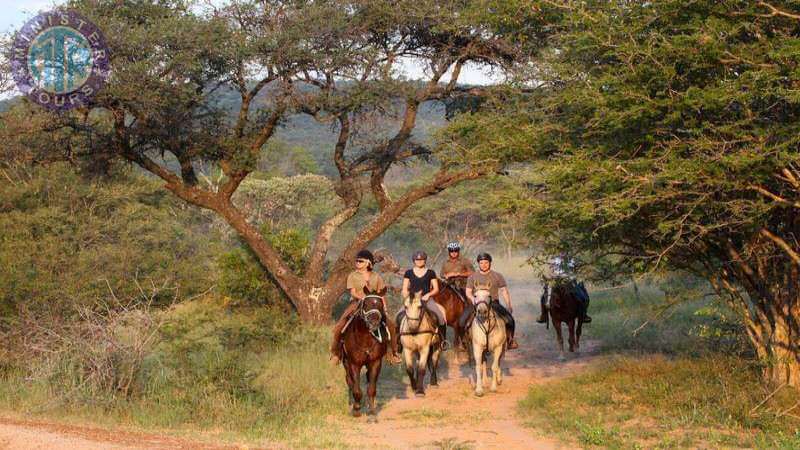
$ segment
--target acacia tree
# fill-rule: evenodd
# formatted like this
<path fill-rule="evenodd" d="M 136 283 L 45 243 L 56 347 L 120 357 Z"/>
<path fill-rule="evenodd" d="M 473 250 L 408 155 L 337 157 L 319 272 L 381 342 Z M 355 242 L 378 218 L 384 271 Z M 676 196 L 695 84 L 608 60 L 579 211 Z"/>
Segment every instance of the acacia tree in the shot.
<path fill-rule="evenodd" d="M 560 2 L 565 15 L 561 30 L 539 72 L 542 90 L 526 107 L 462 121 L 462 126 L 483 131 L 475 146 L 525 145 L 541 171 L 538 183 L 531 186 L 533 199 L 525 202 L 530 214 L 529 232 L 543 241 L 550 253 L 595 254 L 619 274 L 660 269 L 683 269 L 706 279 L 740 316 L 755 349 L 764 363 L 764 376 L 777 384 L 800 385 L 800 117 L 800 12 L 797 2 L 692 1 L 661 0 L 648 2 Z"/>
<path fill-rule="evenodd" d="M 404 192 L 390 192 L 383 180 L 390 168 L 411 158 L 436 157 L 435 149 L 415 141 L 413 133 L 421 103 L 475 94 L 477 90 L 458 85 L 459 76 L 466 64 L 486 65 L 510 73 L 525 56 L 514 44 L 518 36 L 513 27 L 497 25 L 514 11 L 481 2 L 443 1 L 235 1 L 201 15 L 181 0 L 164 0 L 156 2 L 85 0 L 66 3 L 65 8 L 85 14 L 105 32 L 112 55 L 110 80 L 89 105 L 74 112 L 49 114 L 50 123 L 37 144 L 43 152 L 73 159 L 83 157 L 99 168 L 118 158 L 131 162 L 163 180 L 166 188 L 188 203 L 217 213 L 234 229 L 281 288 L 304 320 L 314 322 L 329 321 L 332 306 L 344 290 L 346 275 L 356 251 L 369 245 L 412 204 L 462 181 L 479 178 L 497 170 L 505 162 L 495 157 L 440 160 L 433 174 Z M 320 225 L 302 271 L 293 270 L 231 197 L 254 169 L 260 152 L 286 119 L 295 114 L 305 114 L 330 125 L 336 136 L 330 155 L 338 175 L 331 180 L 339 202 L 338 210 Z M 379 208 L 328 268 L 329 251 L 335 232 L 358 212 L 365 194 L 373 196 Z M 398 118 L 391 136 L 359 140 L 360 121 L 377 113 Z M 223 174 L 219 187 L 209 190 L 197 181 L 199 162 L 217 165 Z M 412 60 L 426 69 L 423 80 L 407 80 L 397 66 L 402 60 Z M 233 112 L 218 101 L 218 93 L 233 88 L 240 98 Z"/>

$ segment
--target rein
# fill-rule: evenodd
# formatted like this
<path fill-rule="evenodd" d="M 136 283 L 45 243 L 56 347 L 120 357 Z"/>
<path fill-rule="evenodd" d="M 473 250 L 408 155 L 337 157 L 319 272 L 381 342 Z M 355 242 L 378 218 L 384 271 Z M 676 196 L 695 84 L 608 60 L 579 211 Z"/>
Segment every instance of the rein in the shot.
<path fill-rule="evenodd" d="M 408 320 L 414 322 L 420 322 L 416 330 L 412 332 L 400 332 L 398 329 L 398 335 L 402 336 L 407 335 L 431 334 L 435 334 L 434 330 L 420 331 L 418 330 L 421 325 L 422 320 L 426 318 L 427 301 L 421 301 L 421 306 L 419 316 L 414 318 L 409 316 L 407 312 L 405 313 L 404 321 Z M 433 326 L 433 324 L 430 325 Z"/>
<path fill-rule="evenodd" d="M 486 339 L 485 348 L 488 349 L 489 343 L 489 336 L 491 332 L 496 326 L 496 317 L 491 305 L 490 302 L 480 301 L 474 305 L 476 317 L 473 323 L 477 322 L 477 323 L 480 328 L 484 333 Z M 479 318 L 478 313 L 477 315 L 478 307 L 481 303 L 485 304 L 488 309 L 487 316 L 487 320 L 489 323 L 489 328 L 487 329 L 484 324 Z M 494 324 L 491 319 L 494 317 L 495 319 Z"/>
<path fill-rule="evenodd" d="M 372 353 L 375 349 L 376 345 L 383 343 L 383 337 L 380 330 L 380 324 L 376 330 L 377 334 L 369 329 L 367 318 L 376 314 L 382 319 L 382 313 L 377 309 L 371 309 L 368 311 L 364 311 L 364 299 L 373 298 L 384 299 L 380 296 L 376 295 L 368 295 L 358 302 L 356 317 L 357 315 L 367 326 L 367 330 L 373 338 L 372 343 L 369 348 L 365 348 L 359 345 L 357 341 L 353 342 L 357 350 L 367 354 L 370 359 L 372 357 Z M 342 344 L 344 352 L 347 353 L 343 342 Z"/>

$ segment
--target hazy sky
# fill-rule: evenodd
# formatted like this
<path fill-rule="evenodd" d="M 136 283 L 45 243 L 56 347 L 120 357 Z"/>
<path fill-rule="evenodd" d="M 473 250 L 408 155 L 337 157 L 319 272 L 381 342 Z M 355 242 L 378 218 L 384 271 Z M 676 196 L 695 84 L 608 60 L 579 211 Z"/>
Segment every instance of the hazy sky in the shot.
<path fill-rule="evenodd" d="M 0 32 L 7 33 L 16 31 L 28 20 L 35 16 L 39 12 L 54 9 L 53 5 L 57 3 L 52 0 L 0 0 Z M 472 66 L 466 65 L 459 78 L 460 83 L 484 85 L 496 83 L 502 78 Z M 399 68 L 410 78 L 419 78 L 422 74 L 422 68 L 410 61 L 404 61 Z M 2 70 L 8 70 L 7 66 Z M 218 1 L 214 3 L 224 3 Z M 443 80 L 449 78 L 445 76 Z"/>

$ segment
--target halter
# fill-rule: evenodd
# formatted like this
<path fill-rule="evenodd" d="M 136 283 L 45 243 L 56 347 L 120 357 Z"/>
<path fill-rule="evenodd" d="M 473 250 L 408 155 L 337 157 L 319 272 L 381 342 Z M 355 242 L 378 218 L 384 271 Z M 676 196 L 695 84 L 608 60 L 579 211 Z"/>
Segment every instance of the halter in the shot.
<path fill-rule="evenodd" d="M 382 296 L 371 294 L 364 297 L 364 298 L 358 301 L 357 308 L 358 308 L 356 316 L 360 317 L 367 325 L 367 318 L 375 313 L 382 318 L 382 313 L 377 309 L 371 309 L 368 311 L 364 311 L 364 301 L 369 298 L 375 298 L 383 300 Z M 375 348 L 376 344 L 383 343 L 383 337 L 380 330 L 381 326 L 379 325 L 375 332 L 369 330 L 369 326 L 366 327 L 374 339 L 369 347 L 370 348 L 364 348 L 356 342 L 354 344 L 356 348 L 370 357 Z M 343 341 L 342 344 L 342 348 L 345 354 L 348 354 Z"/>

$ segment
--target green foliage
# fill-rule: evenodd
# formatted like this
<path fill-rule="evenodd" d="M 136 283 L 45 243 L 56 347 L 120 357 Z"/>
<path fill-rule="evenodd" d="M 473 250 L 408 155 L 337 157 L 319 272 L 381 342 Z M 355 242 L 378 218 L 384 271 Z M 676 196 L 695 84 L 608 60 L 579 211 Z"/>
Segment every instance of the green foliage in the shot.
<path fill-rule="evenodd" d="M 35 312 L 49 311 L 56 314 L 71 314 L 77 305 L 90 305 L 113 294 L 122 300 L 140 296 L 140 287 L 149 293 L 152 289 L 152 283 L 174 289 L 161 291 L 155 302 L 164 304 L 170 301 L 178 288 L 180 297 L 187 297 L 206 290 L 213 283 L 215 271 L 210 258 L 216 244 L 213 236 L 204 235 L 202 227 L 209 221 L 196 210 L 175 200 L 156 183 L 136 173 L 121 169 L 113 182 L 105 179 L 86 179 L 65 163 L 34 168 L 17 183 L 4 185 L 0 192 L 0 227 L 4 230 L 0 239 L 0 303 L 7 314 L 15 313 L 21 308 Z"/>

